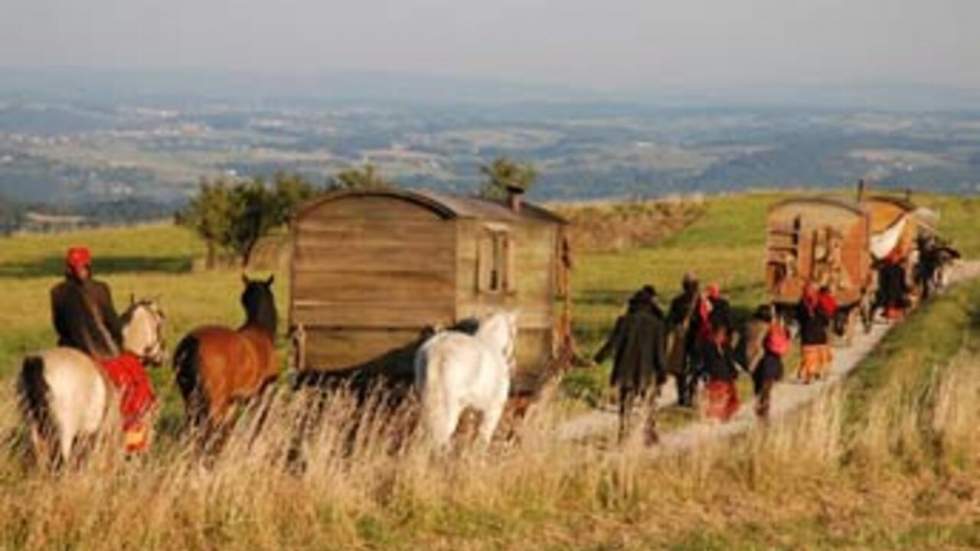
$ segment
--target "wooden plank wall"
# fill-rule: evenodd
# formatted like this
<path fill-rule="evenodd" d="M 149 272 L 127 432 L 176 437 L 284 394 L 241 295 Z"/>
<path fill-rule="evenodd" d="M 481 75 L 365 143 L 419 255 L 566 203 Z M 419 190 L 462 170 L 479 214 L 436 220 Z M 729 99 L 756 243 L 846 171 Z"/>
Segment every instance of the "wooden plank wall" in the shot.
<path fill-rule="evenodd" d="M 325 203 L 299 220 L 294 230 L 294 245 L 291 317 L 291 324 L 303 324 L 307 332 L 307 367 L 330 370 L 351 367 L 376 359 L 396 348 L 413 342 L 425 326 L 436 323 L 448 324 L 453 320 L 454 312 L 456 238 L 454 220 L 446 220 L 424 207 L 400 198 L 376 197 L 348 197 Z"/>
<path fill-rule="evenodd" d="M 555 314 L 555 293 L 557 260 L 557 225 L 533 222 L 506 224 L 490 221 L 466 220 L 460 222 L 458 230 L 457 261 L 456 315 L 458 319 L 474 316 L 481 316 L 501 308 L 518 309 L 520 329 L 517 354 L 519 371 L 540 369 L 551 357 L 553 352 Z M 510 292 L 482 293 L 478 290 L 479 242 L 488 225 L 495 230 L 505 226 L 512 235 L 512 253 L 514 286 Z"/>
<path fill-rule="evenodd" d="M 813 259 L 813 234 L 827 227 L 835 228 L 843 236 L 842 251 L 842 264 L 853 287 L 850 291 L 841 294 L 836 298 L 843 303 L 850 303 L 860 298 L 860 287 L 866 279 L 871 267 L 869 252 L 869 217 L 844 208 L 814 202 L 787 205 L 770 212 L 767 223 L 768 228 L 787 228 L 792 226 L 795 218 L 799 216 L 801 221 L 798 266 L 798 277 L 784 285 L 781 295 L 772 297 L 781 302 L 795 302 L 801 295 L 803 286 L 812 269 Z M 778 237 L 770 234 L 767 246 L 772 248 L 781 244 Z"/>

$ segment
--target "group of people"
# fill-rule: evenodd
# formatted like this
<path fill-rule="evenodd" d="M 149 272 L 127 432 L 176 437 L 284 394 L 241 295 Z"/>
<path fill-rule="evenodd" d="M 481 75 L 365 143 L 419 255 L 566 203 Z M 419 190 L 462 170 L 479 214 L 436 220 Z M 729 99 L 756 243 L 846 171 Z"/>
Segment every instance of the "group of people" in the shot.
<path fill-rule="evenodd" d="M 631 296 L 625 313 L 618 318 L 611 333 L 593 359 L 599 364 L 612 355 L 614 359 L 610 384 L 619 389 L 620 437 L 630 432 L 633 413 L 638 400 L 647 404 L 645 431 L 648 443 L 656 441 L 653 402 L 670 375 L 675 379 L 679 407 L 694 407 L 699 389 L 703 386 L 703 412 L 708 418 L 728 421 L 741 407 L 736 384 L 740 370 L 748 372 L 752 378 L 756 400 L 756 414 L 763 419 L 768 419 L 773 387 L 784 375 L 783 359 L 791 347 L 791 338 L 782 318 L 771 304 L 759 306 L 740 331 L 736 330 L 729 301 L 722 294 L 720 287 L 713 283 L 702 288 L 696 276 L 690 273 L 683 276 L 681 293 L 673 298 L 666 314 L 658 307 L 656 290 L 648 284 Z M 829 333 L 838 308 L 830 289 L 809 284 L 795 309 L 794 316 L 800 328 L 801 360 L 797 375 L 802 382 L 807 384 L 826 375 L 832 360 L 829 344 Z"/>

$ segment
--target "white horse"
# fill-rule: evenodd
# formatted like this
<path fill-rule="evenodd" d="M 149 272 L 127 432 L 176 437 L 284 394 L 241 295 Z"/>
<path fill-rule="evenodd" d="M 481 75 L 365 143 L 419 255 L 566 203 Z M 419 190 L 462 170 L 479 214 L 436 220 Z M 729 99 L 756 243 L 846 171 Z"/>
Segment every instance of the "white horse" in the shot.
<path fill-rule="evenodd" d="M 441 449 L 448 447 L 463 412 L 468 406 L 483 413 L 479 435 L 484 444 L 489 444 L 503 412 L 509 395 L 511 377 L 515 367 L 515 352 L 517 332 L 517 314 L 512 312 L 499 312 L 481 321 L 477 332 L 473 336 L 457 331 L 442 331 L 430 338 L 420 347 L 415 357 L 415 383 L 421 394 L 423 423 L 432 442 Z"/>
<path fill-rule="evenodd" d="M 35 453 L 39 461 L 65 465 L 71 458 L 76 442 L 91 443 L 110 416 L 110 410 L 117 402 L 116 390 L 99 365 L 85 353 L 66 347 L 56 347 L 25 357 L 18 382 L 18 391 L 24 416 L 30 430 Z M 145 365 L 161 365 L 165 354 L 162 333 L 165 316 L 154 300 L 131 300 L 131 304 L 121 318 L 124 350 L 138 356 Z"/>

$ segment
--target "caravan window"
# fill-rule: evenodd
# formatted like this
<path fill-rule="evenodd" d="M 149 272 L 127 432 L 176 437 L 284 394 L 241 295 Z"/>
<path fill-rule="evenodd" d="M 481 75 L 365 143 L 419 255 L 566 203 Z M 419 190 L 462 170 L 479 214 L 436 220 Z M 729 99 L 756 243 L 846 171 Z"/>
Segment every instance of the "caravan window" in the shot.
<path fill-rule="evenodd" d="M 516 287 L 513 280 L 513 242 L 510 232 L 505 229 L 486 227 L 479 238 L 478 265 L 478 291 L 486 293 L 497 293 L 514 291 Z"/>

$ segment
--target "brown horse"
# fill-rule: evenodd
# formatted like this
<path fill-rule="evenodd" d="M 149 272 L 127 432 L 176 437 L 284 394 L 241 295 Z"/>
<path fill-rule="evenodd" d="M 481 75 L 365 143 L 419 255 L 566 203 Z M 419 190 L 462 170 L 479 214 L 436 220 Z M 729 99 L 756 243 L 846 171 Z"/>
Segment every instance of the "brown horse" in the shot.
<path fill-rule="evenodd" d="M 263 394 L 265 389 L 277 378 L 279 367 L 275 356 L 274 341 L 278 322 L 274 299 L 271 289 L 274 276 L 265 281 L 250 280 L 243 275 L 244 290 L 240 299 L 246 312 L 246 322 L 237 330 L 219 326 L 208 326 L 197 328 L 181 340 L 175 352 L 173 366 L 189 420 L 195 427 L 209 431 L 226 425 L 234 403 L 251 400 Z"/>

